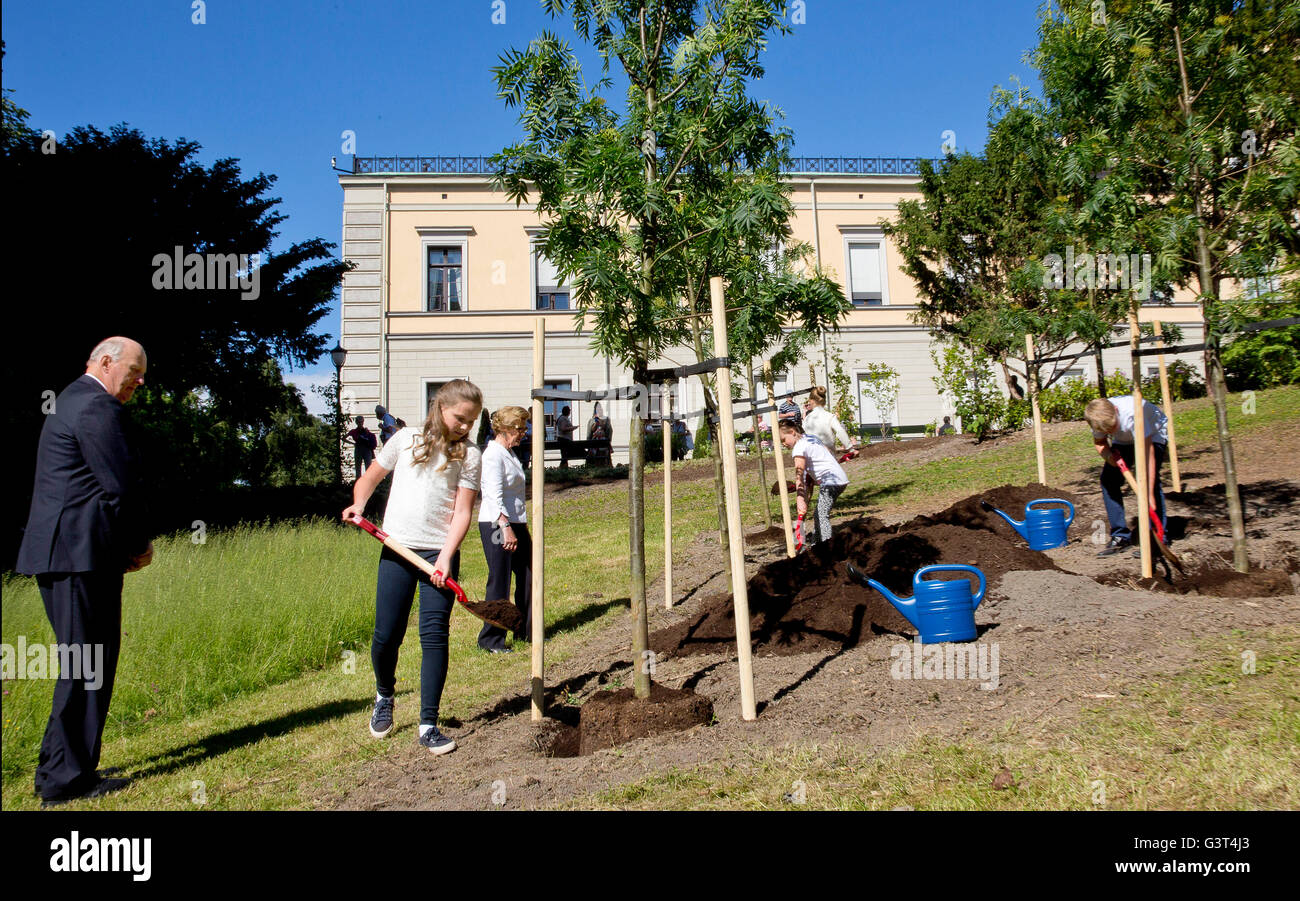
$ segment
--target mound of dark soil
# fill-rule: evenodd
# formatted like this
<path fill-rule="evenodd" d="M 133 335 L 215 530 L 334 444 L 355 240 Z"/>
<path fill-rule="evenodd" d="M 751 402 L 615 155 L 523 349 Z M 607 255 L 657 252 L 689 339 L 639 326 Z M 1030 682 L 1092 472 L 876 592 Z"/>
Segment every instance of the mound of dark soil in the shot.
<path fill-rule="evenodd" d="M 957 436 L 936 436 L 924 438 L 910 439 L 895 441 L 891 440 L 875 442 L 867 446 L 860 447 L 858 460 L 904 453 L 913 452 L 938 445 L 960 443 L 966 440 Z"/>
<path fill-rule="evenodd" d="M 1080 499 L 1075 495 L 1058 488 L 1052 488 L 1036 482 L 1023 486 L 1005 485 L 961 500 L 933 516 L 919 516 L 904 525 L 902 529 L 917 528 L 936 523 L 945 523 L 965 528 L 989 531 L 1009 539 L 1019 539 L 1019 535 L 1013 527 L 995 513 L 981 509 L 980 502 L 985 501 L 1017 521 L 1025 522 L 1025 505 L 1034 500 L 1052 498 L 1065 499 L 1078 506 Z M 1061 509 L 1065 509 L 1068 519 L 1068 509 L 1056 504 Z"/>
<path fill-rule="evenodd" d="M 548 721 L 536 737 L 535 742 L 544 755 L 554 757 L 583 756 L 637 739 L 664 733 L 680 731 L 713 721 L 713 706 L 709 698 L 689 690 L 673 689 L 652 682 L 650 698 L 637 699 L 632 688 L 597 692 L 581 706 L 576 725 L 567 724 L 572 716 L 564 716 Z"/>
<path fill-rule="evenodd" d="M 1221 553 L 1188 566 L 1188 572 L 1184 577 L 1176 573 L 1172 583 L 1162 572 L 1158 562 L 1155 566 L 1155 576 L 1148 580 L 1132 574 L 1112 573 L 1097 577 L 1097 581 L 1103 584 L 1181 594 L 1197 594 L 1216 597 L 1243 598 L 1288 596 L 1297 593 L 1287 569 L 1261 569 L 1252 560 L 1250 572 L 1238 573 L 1231 565 L 1231 555 Z"/>
<path fill-rule="evenodd" d="M 748 585 L 753 649 L 758 655 L 782 655 L 851 648 L 879 632 L 911 633 L 911 624 L 879 593 L 849 579 L 845 566 L 848 561 L 902 597 L 913 595 L 912 578 L 919 567 L 938 563 L 969 564 L 982 569 L 991 588 L 1006 571 L 1058 569 L 1048 556 L 1034 551 L 1011 539 L 996 533 L 993 528 L 965 527 L 940 520 L 944 518 L 973 519 L 968 511 L 951 509 L 933 517 L 919 518 L 899 526 L 887 526 L 875 517 L 853 520 L 836 526 L 831 540 L 790 559 L 778 560 L 759 571 Z M 736 641 L 734 607 L 730 592 L 707 598 L 695 618 L 656 632 L 651 637 L 651 646 L 662 653 L 687 654 L 727 652 Z"/>

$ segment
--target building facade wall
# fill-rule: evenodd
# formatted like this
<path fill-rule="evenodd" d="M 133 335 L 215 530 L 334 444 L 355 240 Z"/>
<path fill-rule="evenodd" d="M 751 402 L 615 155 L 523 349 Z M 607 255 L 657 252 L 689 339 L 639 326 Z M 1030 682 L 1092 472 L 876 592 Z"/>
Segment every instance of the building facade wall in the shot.
<path fill-rule="evenodd" d="M 468 377 L 483 389 L 489 410 L 508 403 L 527 406 L 532 385 L 532 325 L 540 315 L 547 323 L 546 378 L 571 380 L 575 391 L 631 384 L 629 372 L 590 349 L 590 332 L 578 331 L 572 311 L 536 312 L 533 243 L 541 224 L 533 207 L 511 203 L 481 175 L 386 174 L 343 177 L 343 257 L 354 264 L 342 284 L 342 345 L 348 353 L 342 376 L 344 413 L 371 417 L 377 403 L 411 424 L 424 420 L 427 383 Z M 932 338 L 908 319 L 918 303 L 916 290 L 892 241 L 880 235 L 884 268 L 882 305 L 850 311 L 829 341 L 841 354 L 857 393 L 857 371 L 868 362 L 886 363 L 900 372 L 900 392 L 894 423 L 905 425 L 936 422 L 953 413 L 950 399 L 940 396 L 933 382 Z M 844 286 L 849 282 L 847 250 L 850 239 L 878 237 L 880 226 L 895 217 L 900 200 L 919 199 L 916 176 L 792 175 L 792 237 L 813 248 L 807 263 L 817 262 Z M 463 249 L 463 312 L 425 313 L 427 246 L 454 246 Z M 1179 291 L 1170 306 L 1142 308 L 1141 319 L 1180 323 L 1188 340 L 1200 339 L 1199 310 L 1190 291 Z M 819 384 L 826 384 L 827 354 L 816 344 L 788 374 L 789 389 L 809 386 L 808 363 L 814 364 Z M 628 405 L 604 404 L 614 420 L 616 459 L 625 459 Z M 675 408 L 688 411 L 703 408 L 698 380 L 693 379 Z M 1127 351 L 1119 348 L 1105 352 L 1105 370 L 1129 369 Z M 669 352 L 657 366 L 691 362 L 694 354 L 682 347 Z M 1095 380 L 1095 362 L 1089 354 L 1070 367 Z M 584 437 L 593 404 L 573 404 Z M 1200 370 L 1199 353 L 1183 357 Z"/>

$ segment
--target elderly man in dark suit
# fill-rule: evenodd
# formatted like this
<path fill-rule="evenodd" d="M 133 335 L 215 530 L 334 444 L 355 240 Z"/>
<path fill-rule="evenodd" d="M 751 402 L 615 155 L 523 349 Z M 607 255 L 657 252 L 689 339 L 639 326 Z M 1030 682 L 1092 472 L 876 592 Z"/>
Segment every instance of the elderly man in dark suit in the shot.
<path fill-rule="evenodd" d="M 143 382 L 147 362 L 143 347 L 129 338 L 115 337 L 101 342 L 92 352 L 85 372 L 59 395 L 41 430 L 31 508 L 17 562 L 18 572 L 35 577 L 59 646 L 103 647 L 101 672 L 92 681 L 74 673 L 60 673 L 35 775 L 36 791 L 48 805 L 122 789 L 127 780 L 102 777 L 97 768 L 119 651 L 123 574 L 149 565 L 153 552 L 141 512 L 136 461 L 124 433 L 123 405 Z"/>

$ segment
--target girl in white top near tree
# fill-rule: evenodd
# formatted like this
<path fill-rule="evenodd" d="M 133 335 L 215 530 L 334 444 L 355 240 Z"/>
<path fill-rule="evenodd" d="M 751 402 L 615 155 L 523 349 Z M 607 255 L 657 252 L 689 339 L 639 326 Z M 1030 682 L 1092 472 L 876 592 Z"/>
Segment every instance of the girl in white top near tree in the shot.
<path fill-rule="evenodd" d="M 521 463 L 513 450 L 523 437 L 529 418 L 529 412 L 519 406 L 505 406 L 490 417 L 495 438 L 483 450 L 481 485 L 482 500 L 478 518 L 478 526 L 488 568 L 488 579 L 484 597 L 488 601 L 509 599 L 512 573 L 515 578 L 514 603 L 522 615 L 523 624 L 514 636 L 514 641 L 527 640 L 531 633 L 531 541 L 526 522 L 525 493 L 525 476 Z M 486 623 L 478 636 L 478 647 L 491 653 L 510 653 L 505 644 L 505 630 Z"/>
<path fill-rule="evenodd" d="M 807 544 L 815 544 L 828 540 L 831 535 L 830 512 L 837 498 L 848 485 L 847 476 L 831 452 L 817 438 L 804 434 L 801 425 L 788 420 L 780 423 L 780 436 L 782 444 L 791 450 L 795 466 L 796 510 L 799 516 L 807 516 L 808 500 L 813 483 L 818 484 L 818 497 L 813 540 Z"/>
<path fill-rule="evenodd" d="M 372 663 L 376 678 L 377 695 L 370 723 L 371 736 L 382 739 L 392 731 L 398 652 L 406 630 L 417 585 L 419 589 L 419 629 L 422 654 L 420 681 L 421 706 L 418 743 L 435 756 L 455 750 L 455 741 L 439 732 L 437 723 L 440 700 L 447 675 L 449 620 L 455 598 L 445 579 L 459 577 L 459 547 L 468 530 L 480 479 L 481 453 L 467 438 L 483 407 L 480 390 L 470 382 L 456 379 L 440 387 L 422 428 L 401 428 L 385 443 L 372 464 L 354 486 L 353 504 L 342 512 L 343 521 L 354 521 L 363 515 L 365 504 L 381 481 L 393 472 L 393 481 L 383 519 L 384 529 L 397 541 L 431 562 L 437 571 L 431 579 L 385 546 L 378 564 L 375 629 L 372 645 Z"/>
<path fill-rule="evenodd" d="M 854 456 L 858 454 L 850 437 L 837 417 L 825 408 L 826 390 L 821 386 L 814 386 L 805 404 L 805 411 L 802 422 L 804 433 L 815 437 L 829 450 L 838 454 L 837 446 Z"/>

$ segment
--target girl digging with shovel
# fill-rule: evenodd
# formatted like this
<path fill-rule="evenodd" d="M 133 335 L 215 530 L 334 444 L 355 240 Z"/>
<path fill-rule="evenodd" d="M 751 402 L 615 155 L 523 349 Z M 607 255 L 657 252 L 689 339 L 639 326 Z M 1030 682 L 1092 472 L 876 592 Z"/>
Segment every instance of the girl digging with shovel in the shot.
<path fill-rule="evenodd" d="M 459 577 L 459 547 L 468 530 L 480 479 L 481 453 L 467 438 L 482 409 L 481 391 L 469 381 L 456 379 L 439 388 L 422 429 L 402 428 L 383 446 L 375 460 L 354 486 L 353 504 L 342 512 L 342 520 L 354 523 L 362 518 L 366 502 L 380 482 L 392 472 L 394 477 L 383 519 L 384 528 L 394 539 L 435 565 L 432 579 L 385 546 L 379 560 L 376 597 L 376 622 L 372 646 L 372 661 L 378 692 L 369 726 L 372 737 L 385 738 L 392 730 L 397 658 L 418 583 L 420 600 L 419 623 L 421 650 L 421 708 L 418 743 L 436 756 L 456 750 L 456 743 L 437 729 L 437 715 L 448 667 L 449 616 L 456 597 L 445 581 Z"/>

